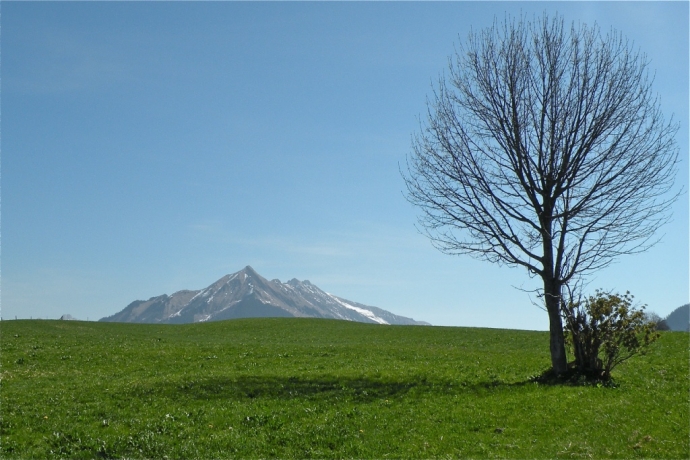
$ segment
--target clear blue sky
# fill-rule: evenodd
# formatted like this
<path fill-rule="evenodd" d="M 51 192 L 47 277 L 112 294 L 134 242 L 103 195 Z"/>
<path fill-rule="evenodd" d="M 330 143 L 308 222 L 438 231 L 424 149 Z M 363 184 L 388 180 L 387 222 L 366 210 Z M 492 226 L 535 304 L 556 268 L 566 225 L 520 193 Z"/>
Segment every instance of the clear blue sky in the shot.
<path fill-rule="evenodd" d="M 198 289 L 249 264 L 267 279 L 306 279 L 332 294 L 439 325 L 548 329 L 547 316 L 523 290 L 539 286 L 524 270 L 498 267 L 468 258 L 439 254 L 415 228 L 417 211 L 402 197 L 404 185 L 397 166 L 404 163 L 434 80 L 443 72 L 455 46 L 472 28 L 481 29 L 508 14 L 561 13 L 567 21 L 597 22 L 604 31 L 616 27 L 649 56 L 664 112 L 682 124 L 677 138 L 682 156 L 677 185 L 688 188 L 688 2 L 474 3 L 250 3 L 129 2 L 1 3 L 2 217 L 2 318 L 56 318 L 65 313 L 90 321 L 117 312 L 132 301 L 184 289 Z M 688 194 L 676 203 L 673 222 L 662 230 L 663 241 L 645 254 L 626 257 L 594 277 L 589 287 L 628 290 L 662 317 L 688 300 Z"/>

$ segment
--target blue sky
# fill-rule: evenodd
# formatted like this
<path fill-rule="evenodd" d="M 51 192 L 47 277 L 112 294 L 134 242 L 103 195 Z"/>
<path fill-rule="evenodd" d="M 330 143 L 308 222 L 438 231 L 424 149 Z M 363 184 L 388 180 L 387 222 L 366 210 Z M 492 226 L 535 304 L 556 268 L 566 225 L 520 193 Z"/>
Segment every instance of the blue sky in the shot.
<path fill-rule="evenodd" d="M 539 286 L 526 272 L 439 253 L 415 228 L 417 211 L 404 198 L 399 166 L 411 151 L 411 138 L 426 110 L 426 100 L 459 40 L 507 15 L 562 14 L 567 21 L 597 22 L 604 31 L 616 27 L 649 56 L 664 113 L 680 121 L 678 185 L 688 190 L 688 2 L 536 3 L 453 2 L 449 3 L 231 3 L 220 2 L 28 3 L 1 2 L 2 215 L 2 318 L 56 318 L 65 313 L 90 321 L 117 312 L 132 301 L 184 289 L 199 289 L 249 264 L 267 279 L 306 279 L 332 294 L 439 325 L 548 329 L 547 315 L 525 291 Z M 625 257 L 590 280 L 590 287 L 629 291 L 662 317 L 689 300 L 687 193 L 674 206 L 674 221 L 662 230 L 663 241 L 645 254 Z"/>

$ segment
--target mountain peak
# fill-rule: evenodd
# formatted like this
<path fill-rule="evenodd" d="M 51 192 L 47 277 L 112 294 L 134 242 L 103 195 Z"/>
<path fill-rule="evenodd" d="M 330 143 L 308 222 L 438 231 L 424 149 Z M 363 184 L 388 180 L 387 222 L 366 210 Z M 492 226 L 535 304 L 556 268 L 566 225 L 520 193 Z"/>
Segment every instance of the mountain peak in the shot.
<path fill-rule="evenodd" d="M 293 278 L 289 280 L 284 284 L 287 284 L 293 287 L 296 287 L 302 285 L 302 282 L 299 280 L 295 278 Z"/>
<path fill-rule="evenodd" d="M 248 275 L 253 275 L 255 276 L 259 274 L 249 265 L 248 265 L 238 272 L 239 273 L 244 273 Z"/>
<path fill-rule="evenodd" d="M 188 323 L 252 317 L 306 317 L 325 318 L 384 324 L 428 324 L 393 314 L 375 307 L 371 307 L 328 294 L 307 280 L 301 281 L 294 278 L 285 283 L 275 280 L 270 282 L 257 273 L 251 266 L 247 266 L 234 274 L 226 275 L 204 289 L 192 291 L 186 290 L 179 291 L 169 296 L 164 294 L 145 301 L 134 301 L 119 313 L 100 320 L 109 321 L 147 323 Z"/>

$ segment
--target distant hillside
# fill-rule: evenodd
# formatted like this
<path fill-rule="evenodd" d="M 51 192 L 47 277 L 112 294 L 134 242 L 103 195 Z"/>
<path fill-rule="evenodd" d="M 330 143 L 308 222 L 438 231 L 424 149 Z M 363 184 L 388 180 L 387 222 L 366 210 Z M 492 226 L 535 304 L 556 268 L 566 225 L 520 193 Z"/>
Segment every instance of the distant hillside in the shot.
<path fill-rule="evenodd" d="M 423 325 L 427 323 L 396 315 L 380 308 L 368 306 L 344 299 L 325 292 L 307 281 L 291 280 L 283 283 L 278 280 L 268 281 L 248 266 L 239 272 L 225 276 L 204 289 L 195 291 L 185 290 L 179 291 L 169 296 L 164 294 L 145 301 L 139 300 L 133 302 L 120 312 L 100 320 L 114 322 L 159 323 L 189 323 L 239 318 L 264 317 L 307 317 L 337 319 L 369 323 L 404 325 Z"/>
<path fill-rule="evenodd" d="M 665 319 L 666 323 L 672 331 L 690 331 L 690 304 L 686 304 L 671 312 Z"/>

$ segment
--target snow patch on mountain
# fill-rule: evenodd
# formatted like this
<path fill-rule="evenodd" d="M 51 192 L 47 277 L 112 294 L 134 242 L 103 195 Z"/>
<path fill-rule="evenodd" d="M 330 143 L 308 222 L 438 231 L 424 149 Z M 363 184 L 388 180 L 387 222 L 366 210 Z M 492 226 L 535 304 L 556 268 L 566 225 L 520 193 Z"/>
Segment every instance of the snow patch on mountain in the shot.
<path fill-rule="evenodd" d="M 372 312 L 368 310 L 356 307 L 340 300 L 331 294 L 327 294 L 335 301 L 342 306 L 348 309 L 353 310 L 362 315 L 380 324 L 390 324 L 383 319 L 378 317 Z"/>

